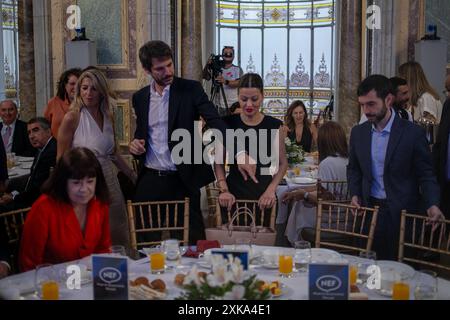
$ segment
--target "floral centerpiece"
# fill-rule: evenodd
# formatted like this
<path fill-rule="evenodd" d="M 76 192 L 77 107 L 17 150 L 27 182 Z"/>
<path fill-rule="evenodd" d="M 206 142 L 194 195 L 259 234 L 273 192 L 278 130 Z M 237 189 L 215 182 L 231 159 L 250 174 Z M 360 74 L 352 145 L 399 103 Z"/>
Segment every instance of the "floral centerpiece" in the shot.
<path fill-rule="evenodd" d="M 303 146 L 298 145 L 294 142 L 292 142 L 290 138 L 286 136 L 285 142 L 286 150 L 286 154 L 289 166 L 293 166 L 299 164 L 305 161 L 305 153 L 302 147 Z"/>
<path fill-rule="evenodd" d="M 251 300 L 255 300 L 268 299 L 271 295 L 269 289 L 263 286 L 264 282 L 256 278 L 256 274 L 251 274 L 245 271 L 239 258 L 234 258 L 230 255 L 226 260 L 222 255 L 211 255 L 212 273 L 206 274 L 203 272 L 199 272 L 195 264 L 184 279 L 183 286 L 185 292 L 177 299 L 184 300 L 238 300 L 242 299 Z"/>

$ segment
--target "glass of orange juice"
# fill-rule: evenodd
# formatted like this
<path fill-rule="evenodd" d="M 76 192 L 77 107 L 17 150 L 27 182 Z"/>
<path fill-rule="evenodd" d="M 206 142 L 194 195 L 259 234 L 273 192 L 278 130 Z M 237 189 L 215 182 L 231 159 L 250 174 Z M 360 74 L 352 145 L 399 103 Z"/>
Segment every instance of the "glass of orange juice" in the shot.
<path fill-rule="evenodd" d="M 392 299 L 395 300 L 409 300 L 410 296 L 410 288 L 408 283 L 400 281 L 395 281 L 392 287 Z"/>
<path fill-rule="evenodd" d="M 295 254 L 295 249 L 284 249 L 280 251 L 279 256 L 279 273 L 280 277 L 284 277 L 287 278 L 292 277 L 293 273 L 294 258 Z"/>
<path fill-rule="evenodd" d="M 35 270 L 35 289 L 37 296 L 43 300 L 59 300 L 59 281 L 58 274 L 55 269 L 53 265 L 49 264 L 43 264 L 38 266 Z"/>
<path fill-rule="evenodd" d="M 300 176 L 301 172 L 301 170 L 300 166 L 296 165 L 295 165 L 292 170 L 293 170 L 294 175 L 296 176 Z"/>
<path fill-rule="evenodd" d="M 165 269 L 165 254 L 161 247 L 157 246 L 159 247 L 152 248 L 150 251 L 149 255 L 150 261 L 150 265 L 151 273 L 154 274 L 160 274 L 164 273 Z"/>
<path fill-rule="evenodd" d="M 350 285 L 356 285 L 358 277 L 358 266 L 356 265 L 350 265 L 349 268 L 349 279 Z"/>

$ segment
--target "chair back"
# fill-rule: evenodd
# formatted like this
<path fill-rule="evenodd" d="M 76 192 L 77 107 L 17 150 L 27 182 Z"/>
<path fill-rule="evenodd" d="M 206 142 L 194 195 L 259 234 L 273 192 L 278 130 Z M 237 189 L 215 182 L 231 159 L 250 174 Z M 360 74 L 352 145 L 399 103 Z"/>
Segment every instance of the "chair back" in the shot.
<path fill-rule="evenodd" d="M 346 204 L 331 202 L 327 202 L 319 200 L 318 204 L 315 237 L 315 244 L 317 248 L 324 246 L 335 248 L 336 250 L 348 253 L 355 252 L 369 251 L 372 247 L 378 212 L 378 207 L 373 208 L 363 208 L 357 209 L 357 207 Z M 353 212 L 357 212 L 354 216 Z"/>
<path fill-rule="evenodd" d="M 131 242 L 131 246 L 134 250 L 146 246 L 158 244 L 163 240 L 161 235 L 169 233 L 171 238 L 178 238 L 182 245 L 188 245 L 189 237 L 189 197 L 183 200 L 173 201 L 160 201 L 138 202 L 127 201 L 127 208 L 129 223 Z M 145 240 L 145 235 L 153 236 L 151 241 Z M 154 236 L 160 234 L 160 239 L 154 240 Z"/>
<path fill-rule="evenodd" d="M 403 210 L 401 214 L 399 248 L 399 253 L 398 260 L 401 262 L 407 262 L 434 269 L 440 273 L 445 273 L 447 277 L 450 273 L 450 239 L 448 232 L 450 225 L 450 220 L 445 220 L 441 221 L 435 230 L 432 230 L 432 226 L 428 224 L 428 217 L 423 215 L 411 214 Z"/>
<path fill-rule="evenodd" d="M 16 254 L 18 253 L 23 227 L 27 213 L 32 209 L 30 207 L 22 209 L 1 213 L 0 214 L 0 224 L 2 225 L 0 228 L 0 232 L 4 231 L 6 233 L 6 237 L 11 254 L 10 258 L 12 263 L 13 273 L 16 269 Z"/>
<path fill-rule="evenodd" d="M 317 199 L 319 199 L 330 202 L 349 203 L 351 202 L 351 198 L 349 190 L 347 180 L 325 180 L 317 179 Z"/>

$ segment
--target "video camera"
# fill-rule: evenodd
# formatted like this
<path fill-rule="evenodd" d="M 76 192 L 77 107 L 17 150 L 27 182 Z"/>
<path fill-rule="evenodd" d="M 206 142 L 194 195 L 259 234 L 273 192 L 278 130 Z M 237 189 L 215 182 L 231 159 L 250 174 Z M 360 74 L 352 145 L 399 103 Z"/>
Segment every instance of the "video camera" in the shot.
<path fill-rule="evenodd" d="M 222 71 L 225 66 L 225 62 L 222 55 L 219 55 L 211 54 L 209 60 L 211 61 L 208 65 L 208 67 L 211 71 L 213 75 L 213 78 L 217 77 Z"/>

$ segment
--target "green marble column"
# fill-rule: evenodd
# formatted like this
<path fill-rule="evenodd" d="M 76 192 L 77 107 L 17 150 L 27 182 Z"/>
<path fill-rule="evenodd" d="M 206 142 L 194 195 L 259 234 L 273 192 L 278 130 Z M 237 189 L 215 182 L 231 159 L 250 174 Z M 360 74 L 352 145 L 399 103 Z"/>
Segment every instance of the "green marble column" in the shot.
<path fill-rule="evenodd" d="M 201 34 L 202 36 L 201 23 L 201 12 L 202 6 L 200 0 L 183 0 L 181 6 L 181 77 L 201 81 L 202 77 L 202 41 Z"/>
<path fill-rule="evenodd" d="M 35 69 L 34 50 L 33 17 L 33 9 L 32 0 L 20 0 L 18 3 L 18 17 L 19 39 L 19 83 L 20 115 L 21 119 L 25 121 L 36 116 L 36 110 Z"/>

